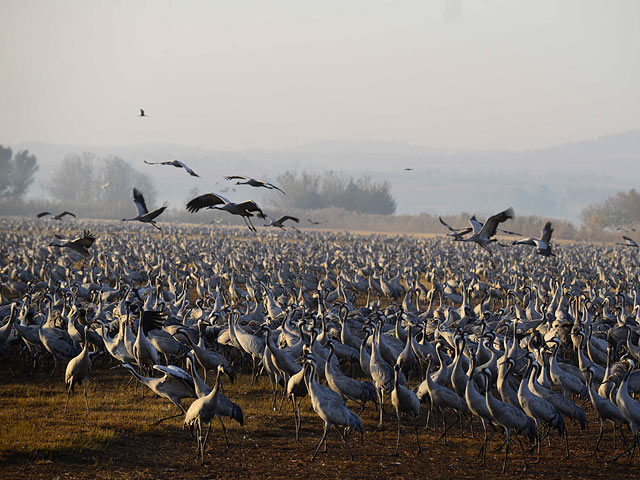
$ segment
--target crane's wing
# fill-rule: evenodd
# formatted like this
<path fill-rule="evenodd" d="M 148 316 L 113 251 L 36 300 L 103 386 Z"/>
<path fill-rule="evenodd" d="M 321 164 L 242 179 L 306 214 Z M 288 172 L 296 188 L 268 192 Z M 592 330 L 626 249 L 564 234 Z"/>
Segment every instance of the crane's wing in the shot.
<path fill-rule="evenodd" d="M 638 245 L 634 240 L 628 237 L 623 235 L 623 238 L 627 244 L 627 245 L 635 247 L 639 246 Z"/>
<path fill-rule="evenodd" d="M 497 231 L 501 231 L 499 232 L 509 235 L 522 235 L 522 234 L 515 232 L 502 229 L 498 228 Z"/>
<path fill-rule="evenodd" d="M 148 211 L 142 192 L 135 188 L 134 187 L 133 194 L 134 202 L 140 216 L 147 215 Z"/>
<path fill-rule="evenodd" d="M 145 310 L 147 311 L 143 311 L 141 318 L 143 331 L 146 335 L 150 331 L 156 329 L 161 329 L 166 318 L 164 314 L 160 311 Z"/>
<path fill-rule="evenodd" d="M 41 218 L 47 215 L 53 215 L 49 212 L 42 212 L 38 214 L 37 213 L 37 218 Z"/>
<path fill-rule="evenodd" d="M 231 180 L 235 179 L 244 180 L 249 180 L 249 178 L 244 176 L 232 175 L 228 176 L 224 176 L 225 180 Z"/>
<path fill-rule="evenodd" d="M 75 219 L 76 215 L 71 212 L 67 211 L 64 211 L 57 216 L 60 218 L 61 218 L 67 215 L 73 216 Z"/>
<path fill-rule="evenodd" d="M 278 187 L 270 183 L 266 182 L 264 182 L 266 186 L 271 189 L 275 189 L 279 191 L 285 195 L 286 195 L 286 193 Z"/>
<path fill-rule="evenodd" d="M 291 220 L 297 223 L 299 223 L 299 219 L 295 217 L 286 215 L 281 217 L 276 222 L 281 224 L 281 223 L 287 220 Z"/>
<path fill-rule="evenodd" d="M 176 366 L 172 365 L 162 366 L 164 365 L 154 365 L 153 368 L 158 371 L 182 381 L 188 383 L 193 389 L 193 380 L 192 376 L 182 369 Z"/>
<path fill-rule="evenodd" d="M 439 218 L 440 223 L 446 227 L 446 228 L 452 232 L 459 232 L 463 230 L 468 230 L 468 228 L 461 228 L 457 229 L 452 227 L 448 224 L 439 216 L 438 218 Z"/>
<path fill-rule="evenodd" d="M 219 195 L 212 193 L 208 193 L 199 196 L 193 199 L 187 203 L 186 208 L 189 212 L 196 212 L 204 208 L 208 208 L 217 205 L 230 203 L 228 199 Z"/>
<path fill-rule="evenodd" d="M 481 230 L 483 226 L 483 224 L 476 219 L 475 215 L 469 219 L 469 223 L 471 224 L 473 231 L 473 235 L 478 234 Z"/>
<path fill-rule="evenodd" d="M 261 208 L 252 200 L 248 200 L 239 204 L 238 203 L 238 207 L 245 209 L 248 212 L 257 212 L 264 218 L 265 215 Z"/>
<path fill-rule="evenodd" d="M 484 236 L 486 238 L 490 238 L 495 235 L 498 225 L 503 222 L 511 218 L 514 218 L 514 212 L 511 207 L 503 211 L 490 217 L 486 222 L 482 228 L 479 233 L 480 236 Z"/>
<path fill-rule="evenodd" d="M 527 238 L 519 240 L 513 242 L 512 244 L 515 245 L 522 245 L 537 246 L 536 243 L 536 239 L 532 238 Z"/>
<path fill-rule="evenodd" d="M 541 241 L 547 244 L 547 246 L 550 242 L 553 231 L 553 229 L 551 225 L 551 222 L 547 222 L 544 227 L 542 232 Z"/>
<path fill-rule="evenodd" d="M 165 204 L 161 207 L 157 209 L 142 216 L 145 220 L 152 220 L 157 217 L 165 211 L 168 206 L 168 205 L 165 201 Z"/>
<path fill-rule="evenodd" d="M 178 160 L 174 160 L 174 165 L 184 168 L 191 176 L 199 177 L 192 169 L 182 162 Z"/>

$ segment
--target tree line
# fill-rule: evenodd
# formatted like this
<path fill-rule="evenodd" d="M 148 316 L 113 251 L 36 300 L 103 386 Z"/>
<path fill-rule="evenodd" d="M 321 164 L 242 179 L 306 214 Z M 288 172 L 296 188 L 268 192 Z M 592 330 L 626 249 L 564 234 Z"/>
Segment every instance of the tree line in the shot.
<path fill-rule="evenodd" d="M 358 178 L 350 177 L 345 174 L 331 171 L 320 173 L 314 173 L 305 171 L 299 172 L 290 170 L 278 175 L 277 179 L 280 187 L 286 192 L 286 196 L 272 194 L 271 201 L 276 207 L 283 209 L 292 208 L 312 210 L 334 207 L 348 211 L 388 215 L 396 212 L 396 202 L 390 191 L 391 184 L 387 181 L 377 182 L 373 181 L 369 175 L 363 175 Z"/>

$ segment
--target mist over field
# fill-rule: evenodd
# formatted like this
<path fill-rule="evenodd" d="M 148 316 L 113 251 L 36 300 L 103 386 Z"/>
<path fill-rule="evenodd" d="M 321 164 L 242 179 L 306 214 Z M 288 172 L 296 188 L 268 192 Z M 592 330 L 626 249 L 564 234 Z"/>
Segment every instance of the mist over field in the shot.
<path fill-rule="evenodd" d="M 238 174 L 275 181 L 278 174 L 288 170 L 324 171 L 331 170 L 353 175 L 369 174 L 375 180 L 389 180 L 396 201 L 398 214 L 456 214 L 462 212 L 485 214 L 513 205 L 518 214 L 533 215 L 577 221 L 583 208 L 618 191 L 633 188 L 640 183 L 640 130 L 625 133 L 527 151 L 467 150 L 432 148 L 401 143 L 370 140 L 323 140 L 290 148 L 226 151 L 170 144 L 144 144 L 120 146 L 63 145 L 45 143 L 24 143 L 13 145 L 14 150 L 27 149 L 37 156 L 40 167 L 30 194 L 33 198 L 47 194 L 42 187 L 57 165 L 66 155 L 88 152 L 101 156 L 119 156 L 140 171 L 151 175 L 157 190 L 158 201 L 168 201 L 172 207 L 184 209 L 188 193 L 197 188 L 198 193 L 219 192 L 238 202 L 250 198 L 262 202 L 272 193 L 235 185 L 222 179 L 225 175 Z M 164 161 L 170 159 L 178 159 L 190 165 L 202 178 L 189 177 L 178 169 L 145 165 L 143 161 Z"/>

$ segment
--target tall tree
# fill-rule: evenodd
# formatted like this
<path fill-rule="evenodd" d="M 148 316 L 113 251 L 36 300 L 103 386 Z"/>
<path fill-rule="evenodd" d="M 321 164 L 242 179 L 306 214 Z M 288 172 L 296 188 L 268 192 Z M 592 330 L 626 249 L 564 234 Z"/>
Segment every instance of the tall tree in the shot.
<path fill-rule="evenodd" d="M 14 156 L 11 177 L 11 197 L 22 199 L 25 195 L 32 184 L 33 183 L 35 174 L 39 168 L 37 162 L 37 158 L 26 150 L 19 152 Z"/>
<path fill-rule="evenodd" d="M 0 146 L 0 197 L 16 199 L 22 199 L 27 192 L 34 179 L 35 174 L 38 169 L 36 156 L 29 154 L 28 150 L 20 151 L 14 155 L 11 148 Z"/>

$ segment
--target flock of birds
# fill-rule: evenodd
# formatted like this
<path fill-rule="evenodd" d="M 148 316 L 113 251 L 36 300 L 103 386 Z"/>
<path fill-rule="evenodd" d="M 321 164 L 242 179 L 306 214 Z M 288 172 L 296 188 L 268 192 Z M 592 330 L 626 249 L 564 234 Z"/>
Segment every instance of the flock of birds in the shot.
<path fill-rule="evenodd" d="M 386 407 L 392 407 L 398 430 L 393 455 L 398 455 L 404 421 L 415 431 L 416 449 L 421 452 L 419 424 L 436 429 L 441 421 L 444 444 L 454 425 L 483 426 L 480 460 L 484 465 L 490 437 L 502 434 L 503 473 L 506 469 L 511 443 L 517 440 L 525 471 L 534 450 L 538 459 L 546 441 L 555 456 L 570 456 L 569 434 L 587 427 L 587 408 L 601 425 L 593 453 L 600 450 L 606 422 L 613 425 L 613 452 L 618 431 L 625 447 L 613 459 L 627 455 L 630 464 L 639 445 L 640 403 L 632 397 L 640 392 L 640 306 L 637 256 L 615 246 L 579 244 L 558 246 L 559 257 L 551 250 L 552 223 L 544 225 L 540 238 L 525 238 L 503 245 L 495 235 L 519 235 L 498 227 L 515 216 L 511 207 L 481 222 L 472 216 L 469 227 L 455 228 L 440 219 L 454 241 L 382 237 L 311 231 L 294 242 L 264 241 L 241 230 L 170 226 L 167 234 L 152 239 L 117 224 L 94 224 L 101 241 L 88 230 L 74 240 L 56 233 L 57 242 L 44 242 L 48 224 L 0 218 L 0 354 L 13 365 L 19 362 L 35 371 L 50 357 L 55 371 L 58 363 L 65 362 L 65 413 L 75 385 L 83 385 L 87 415 L 90 410 L 86 386 L 97 356 L 111 362 L 178 409 L 183 421 L 195 437 L 197 455 L 203 464 L 211 423 L 218 418 L 227 447 L 226 417 L 244 425 L 243 408 L 224 394 L 224 378 L 233 381 L 240 372 L 251 373 L 252 384 L 264 377 L 272 384 L 271 407 L 282 414 L 283 403 L 289 400 L 298 442 L 302 418 L 300 405 L 307 400 L 325 426 L 311 456 L 315 460 L 333 426 L 353 459 L 348 437 L 355 432 L 363 439 L 366 429 L 384 427 Z M 250 231 L 256 231 L 251 219 L 254 215 L 283 230 L 284 222 L 300 220 L 286 215 L 274 220 L 251 199 L 237 204 L 214 192 L 189 200 L 187 210 L 219 209 L 242 217 Z M 160 231 L 156 221 L 168 205 L 149 211 L 142 193 L 134 188 L 133 199 L 139 215 L 122 220 L 148 223 Z M 239 184 L 285 192 L 271 183 L 236 175 L 224 177 Z M 359 414 L 370 405 L 377 410 L 378 424 L 366 427 Z M 199 177 L 186 163 L 175 161 L 144 163 L 173 166 Z M 489 249 L 492 242 L 504 247 L 533 246 L 536 256 L 521 248 Z M 65 211 L 57 215 L 42 211 L 56 220 L 75 214 Z M 551 443 L 550 432 L 557 431 L 562 443 Z M 624 237 L 624 246 L 639 248 L 631 238 Z M 207 384 L 207 371 L 216 373 L 212 385 Z M 474 242 L 480 250 L 459 246 Z M 623 434 L 626 428 L 632 436 L 630 444 Z"/>
<path fill-rule="evenodd" d="M 479 456 L 484 464 L 491 436 L 502 436 L 505 472 L 512 440 L 518 443 L 524 466 L 545 447 L 569 457 L 571 436 L 587 425 L 587 410 L 601 425 L 594 452 L 603 448 L 604 424 L 614 425 L 610 456 L 632 459 L 639 441 L 640 403 L 632 397 L 640 392 L 640 299 L 638 295 L 638 260 L 631 250 L 612 245 L 556 244 L 556 259 L 551 252 L 551 224 L 545 226 L 541 237 L 512 242 L 536 247 L 536 251 L 514 247 L 485 252 L 503 223 L 514 215 L 509 208 L 481 223 L 473 217 L 469 231 L 448 227 L 451 238 L 411 239 L 312 232 L 286 243 L 275 231 L 270 242 L 242 230 L 170 225 L 153 239 L 123 224 L 96 223 L 80 237 L 70 241 L 62 234 L 47 246 L 48 229 L 66 225 L 0 218 L 0 354 L 12 364 L 36 369 L 65 362 L 66 408 L 75 385 L 83 385 L 87 414 L 90 409 L 86 386 L 97 356 L 119 366 L 147 388 L 174 404 L 194 435 L 199 458 L 204 462 L 210 424 L 217 418 L 228 446 L 225 418 L 244 424 L 243 407 L 224 394 L 224 381 L 250 371 L 253 382 L 265 377 L 272 387 L 271 406 L 282 414 L 283 402 L 290 402 L 297 440 L 300 434 L 302 404 L 308 401 L 325 426 L 311 456 L 316 459 L 333 426 L 353 459 L 348 436 L 385 425 L 385 409 L 392 408 L 397 426 L 396 445 L 389 452 L 398 455 L 404 422 L 415 431 L 416 450 L 421 451 L 419 426 L 442 429 L 440 438 L 446 443 L 454 425 L 482 426 L 483 438 Z M 191 210 L 228 205 L 219 197 L 209 194 L 189 202 Z M 359 414 L 366 408 L 376 408 L 377 425 L 365 425 Z M 140 192 L 135 193 L 139 216 L 153 223 Z M 625 447 L 614 451 L 618 431 Z M 557 431 L 562 443 L 551 442 L 551 431 Z M 215 372 L 213 383 L 207 384 L 207 372 Z M 465 248 L 464 242 L 476 243 L 480 248 Z M 181 402 L 194 399 L 188 407 Z"/>

